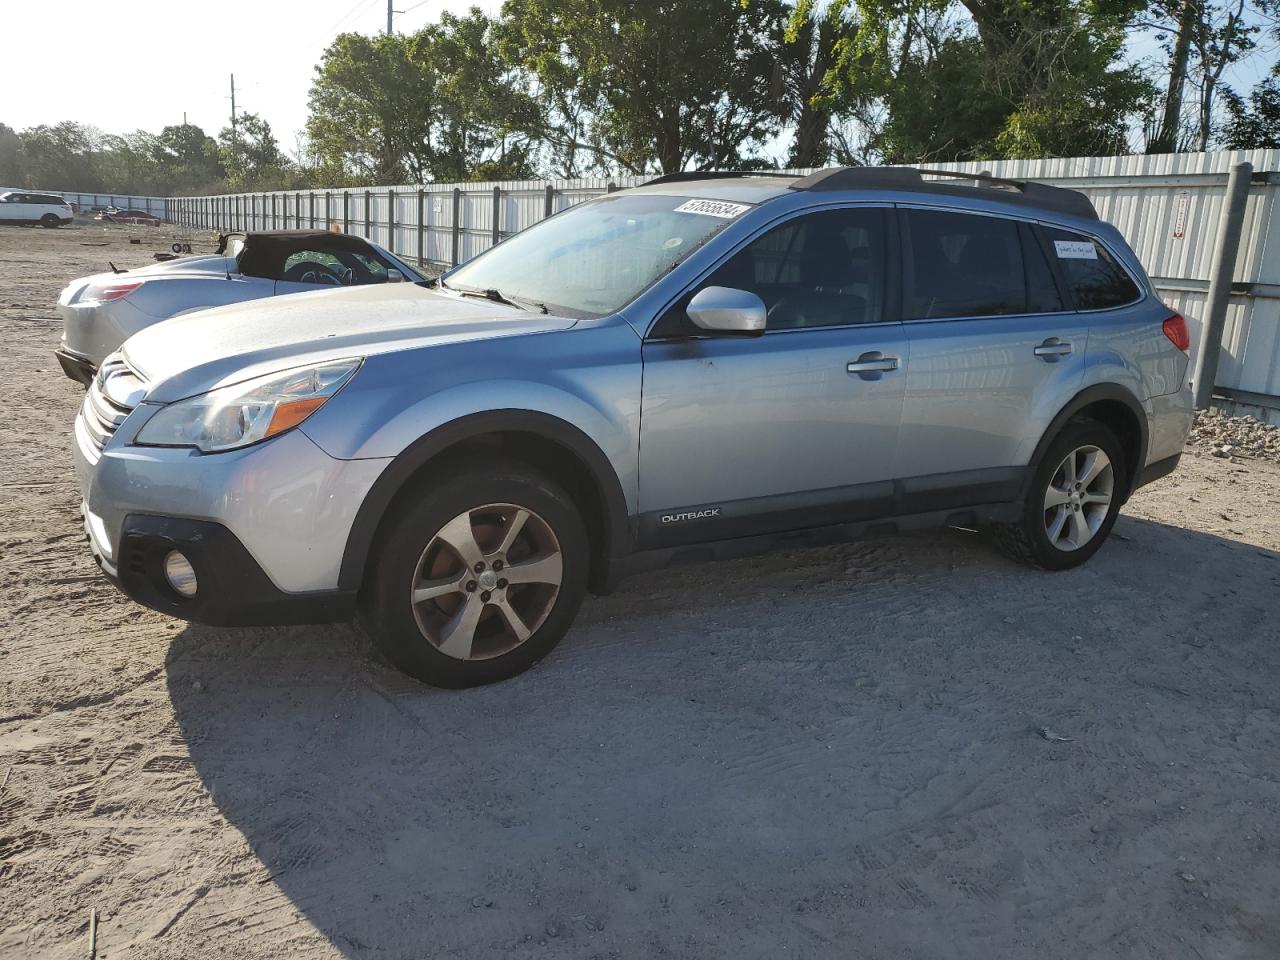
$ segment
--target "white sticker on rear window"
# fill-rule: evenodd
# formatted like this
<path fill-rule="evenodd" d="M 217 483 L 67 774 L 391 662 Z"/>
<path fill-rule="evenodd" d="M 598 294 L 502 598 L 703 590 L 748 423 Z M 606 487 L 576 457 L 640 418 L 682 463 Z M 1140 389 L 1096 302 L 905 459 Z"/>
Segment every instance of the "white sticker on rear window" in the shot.
<path fill-rule="evenodd" d="M 1094 260 L 1098 259 L 1096 247 L 1092 241 L 1074 241 L 1054 240 L 1057 256 L 1062 259 L 1087 259 Z"/>
<path fill-rule="evenodd" d="M 675 208 L 675 212 L 691 213 L 727 219 L 735 218 L 751 208 L 747 205 L 712 200 L 698 199 L 688 201 Z"/>

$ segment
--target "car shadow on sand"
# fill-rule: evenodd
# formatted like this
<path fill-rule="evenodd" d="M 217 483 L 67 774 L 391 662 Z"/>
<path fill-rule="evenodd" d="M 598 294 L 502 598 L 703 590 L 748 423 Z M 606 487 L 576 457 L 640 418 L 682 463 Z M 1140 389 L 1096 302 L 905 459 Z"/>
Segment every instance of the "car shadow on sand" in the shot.
<path fill-rule="evenodd" d="M 391 670 L 353 627 L 223 631 L 191 626 L 173 641 L 167 667 L 170 694 L 198 776 L 262 863 L 260 875 L 234 882 L 246 916 L 290 904 L 347 957 L 626 956 L 1020 956 L 1251 955 L 1279 944 L 1280 861 L 1246 838 L 1252 824 L 1278 823 L 1280 791 L 1272 773 L 1280 735 L 1279 554 L 1249 545 L 1124 516 L 1113 541 L 1081 570 L 1049 575 L 1004 561 L 978 537 L 950 531 L 661 571 L 628 581 L 611 597 L 591 599 L 557 653 L 523 677 L 487 688 L 451 693 L 423 687 Z"/>

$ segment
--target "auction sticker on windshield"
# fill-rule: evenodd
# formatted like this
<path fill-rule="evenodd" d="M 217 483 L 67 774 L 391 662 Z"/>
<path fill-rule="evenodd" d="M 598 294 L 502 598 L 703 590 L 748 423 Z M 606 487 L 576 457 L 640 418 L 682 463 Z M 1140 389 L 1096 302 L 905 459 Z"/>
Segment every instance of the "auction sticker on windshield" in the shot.
<path fill-rule="evenodd" d="M 735 218 L 750 209 L 749 205 L 720 201 L 698 199 L 688 201 L 675 208 L 675 212 L 691 213 L 727 219 Z"/>

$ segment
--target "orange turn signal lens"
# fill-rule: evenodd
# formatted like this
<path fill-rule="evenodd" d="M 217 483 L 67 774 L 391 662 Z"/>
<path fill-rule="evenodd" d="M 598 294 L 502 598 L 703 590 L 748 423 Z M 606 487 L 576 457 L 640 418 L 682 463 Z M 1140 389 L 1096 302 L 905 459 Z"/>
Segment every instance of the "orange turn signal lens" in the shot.
<path fill-rule="evenodd" d="M 263 438 L 270 437 L 295 427 L 302 422 L 313 412 L 326 402 L 327 397 L 315 397 L 293 401 L 289 401 L 278 403 Z"/>

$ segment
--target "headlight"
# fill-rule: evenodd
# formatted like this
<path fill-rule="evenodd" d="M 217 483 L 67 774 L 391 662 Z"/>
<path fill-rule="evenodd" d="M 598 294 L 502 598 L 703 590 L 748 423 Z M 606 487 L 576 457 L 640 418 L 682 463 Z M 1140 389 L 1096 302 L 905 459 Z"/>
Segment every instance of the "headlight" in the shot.
<path fill-rule="evenodd" d="M 193 447 L 207 453 L 236 449 L 274 436 L 297 426 L 329 400 L 355 373 L 363 360 L 355 358 L 276 373 L 219 389 L 167 405 L 145 423 L 134 442 L 139 445 Z"/>

